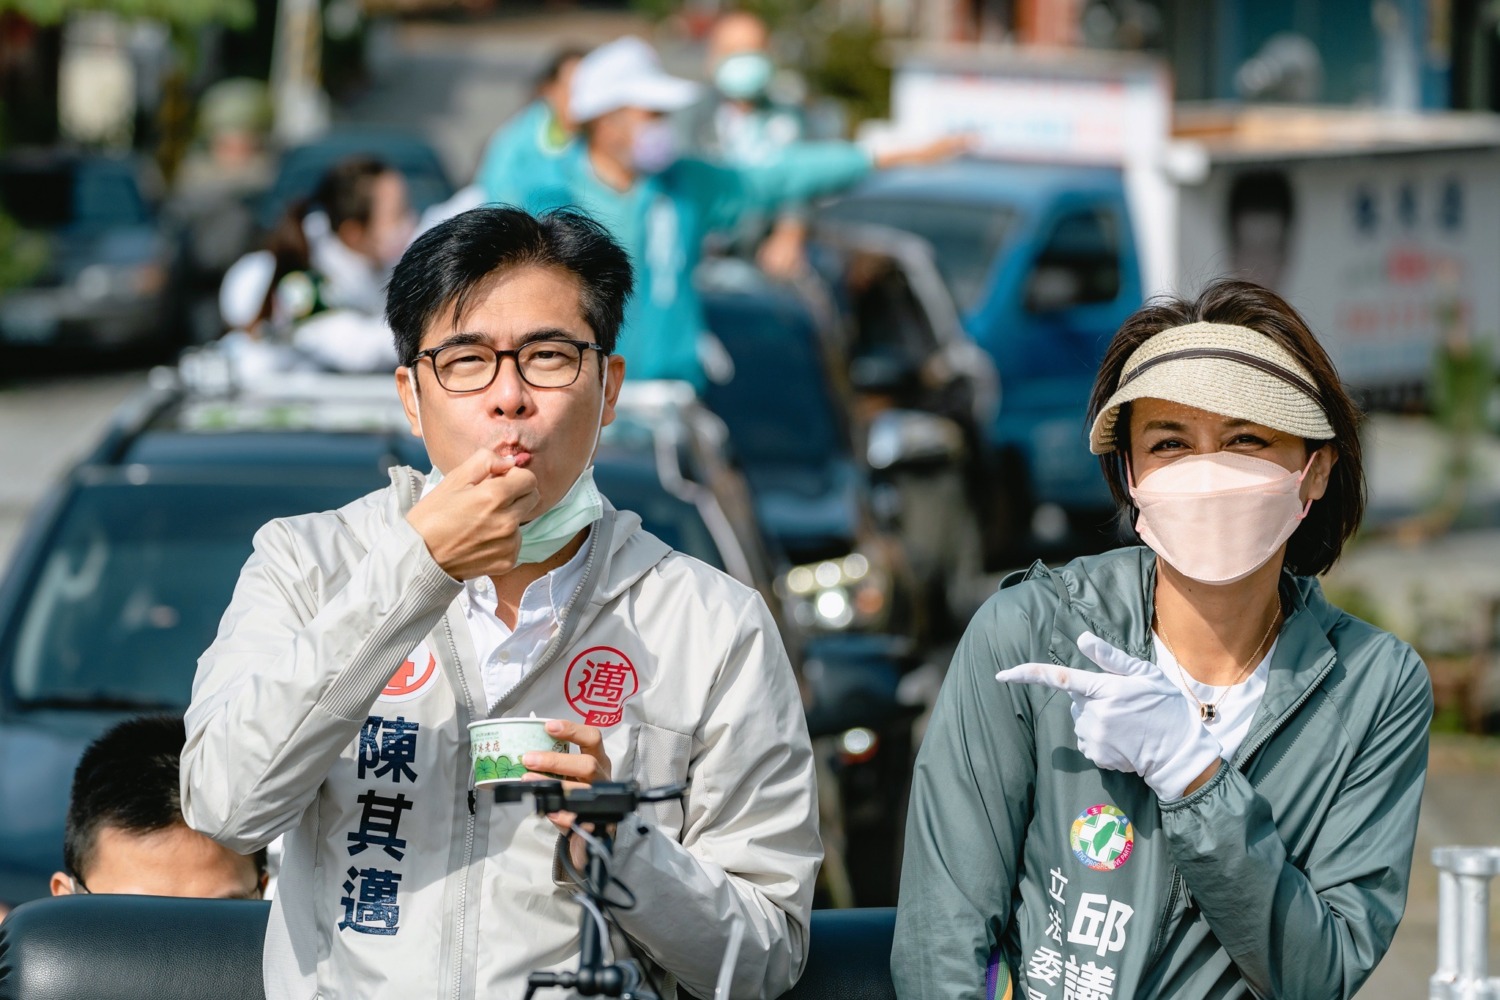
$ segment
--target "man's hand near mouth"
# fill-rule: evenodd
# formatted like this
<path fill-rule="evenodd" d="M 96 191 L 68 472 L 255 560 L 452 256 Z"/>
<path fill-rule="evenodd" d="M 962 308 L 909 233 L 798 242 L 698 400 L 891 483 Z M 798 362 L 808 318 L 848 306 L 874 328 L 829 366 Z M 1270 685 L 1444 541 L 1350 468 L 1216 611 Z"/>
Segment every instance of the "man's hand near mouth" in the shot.
<path fill-rule="evenodd" d="M 432 557 L 449 576 L 458 581 L 501 576 L 515 568 L 521 541 L 520 529 L 540 500 L 536 475 L 522 467 L 530 458 L 529 452 L 499 455 L 489 448 L 481 448 L 448 475 L 407 513 L 407 521 L 422 537 Z"/>

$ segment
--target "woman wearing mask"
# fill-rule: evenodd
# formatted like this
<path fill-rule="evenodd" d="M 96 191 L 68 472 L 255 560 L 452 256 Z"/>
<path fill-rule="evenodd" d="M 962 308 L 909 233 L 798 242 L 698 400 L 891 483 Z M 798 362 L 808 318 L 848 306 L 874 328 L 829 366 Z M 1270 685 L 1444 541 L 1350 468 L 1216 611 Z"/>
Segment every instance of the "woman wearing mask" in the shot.
<path fill-rule="evenodd" d="M 1246 282 L 1214 283 L 1195 300 L 1148 304 L 1124 324 L 1106 353 L 1092 395 L 1090 442 L 1124 514 L 1147 543 L 1012 577 L 972 621 L 953 662 L 918 759 L 911 797 L 893 973 L 902 997 L 1145 998 L 1348 997 L 1358 990 L 1387 949 L 1403 911 L 1426 763 L 1432 700 L 1426 669 L 1409 645 L 1329 605 L 1314 577 L 1330 569 L 1362 516 L 1364 492 L 1356 412 L 1325 352 L 1299 315 L 1276 294 Z"/>
<path fill-rule="evenodd" d="M 386 280 L 413 235 L 414 221 L 402 173 L 371 157 L 353 157 L 336 164 L 324 176 L 311 198 L 291 204 L 268 238 L 267 249 L 246 255 L 229 270 L 221 287 L 220 304 L 226 324 L 249 340 L 262 339 L 266 333 L 288 335 L 297 352 L 327 369 L 350 372 L 385 371 L 397 365 L 391 335 L 383 320 Z"/>

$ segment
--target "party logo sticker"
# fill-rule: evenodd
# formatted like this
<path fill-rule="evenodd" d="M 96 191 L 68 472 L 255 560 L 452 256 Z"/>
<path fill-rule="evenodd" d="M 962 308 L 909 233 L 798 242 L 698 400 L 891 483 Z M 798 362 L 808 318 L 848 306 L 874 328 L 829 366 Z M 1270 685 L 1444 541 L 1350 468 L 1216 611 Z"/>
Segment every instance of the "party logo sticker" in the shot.
<path fill-rule="evenodd" d="M 1088 868 L 1099 871 L 1113 871 L 1123 866 L 1131 855 L 1134 845 L 1133 826 L 1122 811 L 1110 804 L 1097 804 L 1086 809 L 1074 822 L 1071 829 L 1070 842 L 1075 855 Z"/>
<path fill-rule="evenodd" d="M 586 650 L 576 656 L 569 665 L 565 679 L 565 694 L 570 705 L 584 718 L 585 724 L 597 727 L 608 727 L 619 723 L 623 716 L 623 704 L 639 690 L 639 682 L 636 669 L 624 653 L 611 647 L 597 646 Z"/>
<path fill-rule="evenodd" d="M 435 685 L 439 673 L 434 656 L 424 642 L 418 645 L 395 672 L 380 694 L 380 700 L 388 702 L 406 702 L 421 696 Z"/>

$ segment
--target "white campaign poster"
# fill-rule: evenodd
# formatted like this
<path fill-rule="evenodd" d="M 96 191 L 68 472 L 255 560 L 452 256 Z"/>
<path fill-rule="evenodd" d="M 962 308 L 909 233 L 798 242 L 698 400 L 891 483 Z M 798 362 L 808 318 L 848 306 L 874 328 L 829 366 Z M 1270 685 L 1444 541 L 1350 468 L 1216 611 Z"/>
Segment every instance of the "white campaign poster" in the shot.
<path fill-rule="evenodd" d="M 1415 152 L 1313 157 L 1275 163 L 1223 162 L 1215 164 L 1205 184 L 1181 188 L 1179 290 L 1191 294 L 1217 275 L 1238 275 L 1274 287 L 1304 314 L 1334 359 L 1346 383 L 1361 389 L 1410 384 L 1426 380 L 1440 336 L 1456 334 L 1495 342 L 1500 335 L 1500 150 L 1432 150 Z"/>

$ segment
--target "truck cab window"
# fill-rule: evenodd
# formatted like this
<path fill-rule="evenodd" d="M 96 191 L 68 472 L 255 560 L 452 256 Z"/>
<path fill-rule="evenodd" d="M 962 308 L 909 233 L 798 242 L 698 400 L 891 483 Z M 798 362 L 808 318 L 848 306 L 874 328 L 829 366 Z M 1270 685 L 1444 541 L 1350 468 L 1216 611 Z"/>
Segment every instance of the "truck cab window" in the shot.
<path fill-rule="evenodd" d="M 851 346 L 851 379 L 858 391 L 901 396 L 917 390 L 923 364 L 938 348 L 930 320 L 899 267 L 893 261 L 868 254 L 851 271 L 848 291 L 854 319 L 854 342 Z"/>
<path fill-rule="evenodd" d="M 854 308 L 858 321 L 854 351 L 858 355 L 880 352 L 904 352 L 921 359 L 934 350 L 937 344 L 929 321 L 903 273 L 895 266 L 888 263 L 867 284 L 851 290 Z"/>
<path fill-rule="evenodd" d="M 1034 264 L 1026 286 L 1026 310 L 1032 313 L 1054 312 L 1081 305 L 1113 301 L 1120 294 L 1121 266 L 1119 256 L 1119 224 L 1113 212 L 1101 207 L 1066 214 L 1057 220 Z"/>

